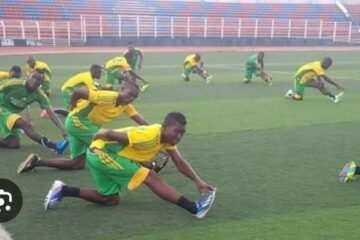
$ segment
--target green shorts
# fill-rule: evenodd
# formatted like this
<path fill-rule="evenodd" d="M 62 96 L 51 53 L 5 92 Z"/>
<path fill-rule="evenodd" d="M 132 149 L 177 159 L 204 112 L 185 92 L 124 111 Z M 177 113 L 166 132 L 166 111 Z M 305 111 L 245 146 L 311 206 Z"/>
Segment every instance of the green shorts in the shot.
<path fill-rule="evenodd" d="M 50 81 L 44 81 L 41 88 L 48 96 L 51 92 L 50 85 Z"/>
<path fill-rule="evenodd" d="M 128 63 L 131 68 L 132 71 L 135 71 L 136 70 L 137 60 L 133 61 L 132 61 Z"/>
<path fill-rule="evenodd" d="M 70 89 L 63 89 L 62 88 L 61 93 L 63 100 L 64 105 L 66 109 L 70 109 L 71 101 L 71 99 L 73 91 Z"/>
<path fill-rule="evenodd" d="M 190 73 L 194 73 L 194 72 L 196 68 L 196 66 L 189 67 L 185 67 L 184 65 L 183 74 L 187 77 L 189 77 Z"/>
<path fill-rule="evenodd" d="M 8 109 L 2 106 L 0 106 L 0 137 L 2 138 L 6 138 L 10 136 L 19 136 L 20 134 L 20 130 L 16 128 L 13 128 L 15 123 L 17 119 L 21 118 L 20 115 L 10 112 Z"/>
<path fill-rule="evenodd" d="M 117 155 L 104 152 L 100 150 L 88 150 L 86 154 L 86 161 L 92 174 L 95 184 L 100 195 L 107 196 L 117 194 L 124 189 L 133 190 L 142 184 L 148 175 L 150 171 L 148 168 L 143 167 L 138 163 L 134 162 L 129 159 Z"/>
<path fill-rule="evenodd" d="M 301 78 L 295 76 L 294 84 L 295 94 L 298 96 L 302 98 L 303 97 L 306 85 L 306 83 L 304 84 L 300 82 Z"/>
<path fill-rule="evenodd" d="M 71 154 L 71 158 L 73 159 L 86 153 L 87 148 L 91 145 L 92 139 L 94 135 L 100 128 L 87 119 L 83 119 L 76 116 L 68 116 L 65 121 L 65 127 L 67 131 Z"/>
<path fill-rule="evenodd" d="M 121 75 L 121 72 L 119 68 L 115 67 L 104 70 L 106 71 L 105 72 L 105 86 L 108 88 L 113 87 L 115 83 L 115 81 L 119 79 Z"/>
<path fill-rule="evenodd" d="M 246 65 L 245 74 L 245 79 L 249 81 L 251 80 L 253 75 L 258 76 L 259 76 L 259 71 L 257 67 L 253 65 Z"/>

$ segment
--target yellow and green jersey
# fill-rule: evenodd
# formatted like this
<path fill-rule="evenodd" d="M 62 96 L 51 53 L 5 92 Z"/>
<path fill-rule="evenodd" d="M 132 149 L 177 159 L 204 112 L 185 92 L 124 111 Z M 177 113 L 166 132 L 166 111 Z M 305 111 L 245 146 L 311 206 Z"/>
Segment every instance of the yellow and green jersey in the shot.
<path fill-rule="evenodd" d="M 101 91 L 90 91 L 87 101 L 79 101 L 76 106 L 69 114 L 69 116 L 74 116 L 78 119 L 87 119 L 96 125 L 99 126 L 114 119 L 119 116 L 124 112 L 130 117 L 134 116 L 138 114 L 134 106 L 130 104 L 126 105 L 120 105 L 116 106 L 116 101 L 120 93 L 113 91 Z"/>
<path fill-rule="evenodd" d="M 44 71 L 45 77 L 44 81 L 50 81 L 52 79 L 52 75 L 51 71 L 49 67 L 45 62 L 37 61 L 36 60 L 34 68 L 30 68 L 30 67 L 27 63 L 26 68 L 26 73 L 28 77 L 31 73 L 33 71 L 36 69 Z"/>
<path fill-rule="evenodd" d="M 43 109 L 50 106 L 50 103 L 48 98 L 45 94 L 40 88 L 30 93 L 27 90 L 25 86 L 26 82 L 25 80 L 11 79 L 0 85 L 0 105 L 6 108 L 10 111 L 14 113 L 19 113 L 23 110 L 29 105 L 34 102 L 37 102 L 40 106 Z"/>
<path fill-rule="evenodd" d="M 130 71 L 131 69 L 131 68 L 127 61 L 125 57 L 116 57 L 106 62 L 105 67 L 106 70 L 112 69 L 110 70 L 114 71 L 118 71 L 120 69 L 122 71 Z"/>
<path fill-rule="evenodd" d="M 93 77 L 92 77 L 90 72 L 82 72 L 84 73 L 80 73 L 72 77 L 65 82 L 62 87 L 62 90 L 72 90 L 77 87 L 86 87 L 89 91 L 98 89 L 99 84 L 96 81 Z"/>
<path fill-rule="evenodd" d="M 325 75 L 325 71 L 322 67 L 321 65 L 321 61 L 317 61 L 302 65 L 297 71 L 295 75 L 295 79 L 298 79 L 302 85 L 303 84 L 306 83 L 310 81 L 315 77 Z"/>
<path fill-rule="evenodd" d="M 9 72 L 1 71 L 0 72 L 0 81 L 7 79 L 11 78 L 10 77 L 10 76 Z"/>
<path fill-rule="evenodd" d="M 201 61 L 196 61 L 195 58 L 196 54 L 192 54 L 190 55 L 189 55 L 185 58 L 184 63 L 184 67 L 188 69 L 189 68 L 191 68 L 198 65 Z"/>
<path fill-rule="evenodd" d="M 114 131 L 124 132 L 128 135 L 129 143 L 127 146 L 123 146 L 117 142 L 100 139 L 94 140 L 90 146 L 90 148 L 95 148 L 103 151 L 109 153 L 113 153 L 123 157 L 125 157 L 134 161 L 148 161 L 152 159 L 161 149 L 170 150 L 176 149 L 176 146 L 161 143 L 161 135 L 162 127 L 159 123 L 147 126 L 142 126 L 130 127 L 117 129 Z"/>

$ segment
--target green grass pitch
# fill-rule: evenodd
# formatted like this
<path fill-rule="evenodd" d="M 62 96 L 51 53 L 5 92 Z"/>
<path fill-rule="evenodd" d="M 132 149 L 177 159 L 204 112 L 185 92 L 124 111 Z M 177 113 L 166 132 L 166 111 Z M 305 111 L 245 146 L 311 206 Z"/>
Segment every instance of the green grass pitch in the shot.
<path fill-rule="evenodd" d="M 218 188 L 217 198 L 207 217 L 200 222 L 186 212 L 159 199 L 144 186 L 131 193 L 123 191 L 121 203 L 118 207 L 102 207 L 77 199 L 65 199 L 51 211 L 43 210 L 43 200 L 52 182 L 57 178 L 73 186 L 94 187 L 88 170 L 70 172 L 43 168 L 28 174 L 16 175 L 16 166 L 31 152 L 38 152 L 42 158 L 55 157 L 51 152 L 22 136 L 22 149 L 15 151 L 1 149 L 0 176 L 16 182 L 23 192 L 24 206 L 17 218 L 4 224 L 17 240 L 52 240 L 75 239 L 111 240 L 120 239 L 235 239 L 264 240 L 268 239 L 301 240 L 358 239 L 356 232 L 360 225 L 360 180 L 343 185 L 336 180 L 338 172 L 346 161 L 352 160 L 360 162 L 360 113 L 359 109 L 360 95 L 359 54 L 350 52 L 266 52 L 265 66 L 273 78 L 274 84 L 270 88 L 256 78 L 251 84 L 243 84 L 243 64 L 250 53 L 230 52 L 211 52 L 202 54 L 207 70 L 213 75 L 212 84 L 206 84 L 196 76 L 192 76 L 190 82 L 181 81 L 182 62 L 187 53 L 145 53 L 144 67 L 139 73 L 152 83 L 150 89 L 136 100 L 135 105 L 144 117 L 154 123 L 160 123 L 168 111 L 181 111 L 187 116 L 188 122 L 187 132 L 179 147 L 182 154 L 204 179 Z M 285 92 L 293 86 L 293 74 L 300 65 L 320 58 L 331 55 L 334 63 L 327 73 L 346 88 L 343 102 L 335 104 L 313 89 L 306 89 L 304 102 L 293 102 L 284 98 Z M 86 71 L 93 62 L 102 64 L 117 53 L 111 54 L 82 54 L 34 55 L 39 59 L 49 63 L 54 75 L 52 101 L 54 106 L 62 106 L 60 87 L 64 81 L 77 72 Z M 198 198 L 194 184 L 179 174 L 173 164 L 169 164 L 161 175 L 182 193 L 191 198 Z M 39 108 L 34 104 L 31 109 L 36 129 L 54 139 L 61 139 L 58 130 L 47 120 L 39 119 Z M 13 64 L 25 65 L 25 56 L 0 57 L 0 70 L 6 70 Z M 106 127 L 120 127 L 134 124 L 125 117 L 117 120 Z M 337 89 L 330 87 L 335 94 Z"/>

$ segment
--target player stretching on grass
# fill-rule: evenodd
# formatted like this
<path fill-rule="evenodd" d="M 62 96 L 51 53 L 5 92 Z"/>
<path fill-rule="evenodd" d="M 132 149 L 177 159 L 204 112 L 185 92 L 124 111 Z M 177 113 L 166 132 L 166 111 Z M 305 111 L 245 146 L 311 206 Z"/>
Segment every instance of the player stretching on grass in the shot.
<path fill-rule="evenodd" d="M 138 79 L 140 80 L 145 84 L 140 87 L 140 91 L 144 91 L 149 87 L 149 83 L 134 72 L 132 70 L 125 57 L 116 57 L 106 62 L 105 67 L 106 82 L 105 89 L 112 90 L 114 84 L 116 80 L 121 84 L 122 79 L 123 80 L 131 80 L 135 82 L 137 78 Z"/>
<path fill-rule="evenodd" d="M 20 67 L 15 65 L 13 66 L 12 66 L 8 72 L 2 71 L 0 71 L 0 82 L 3 82 L 3 80 L 12 79 L 20 79 L 22 74 L 22 71 Z"/>
<path fill-rule="evenodd" d="M 99 65 L 92 65 L 90 69 L 90 71 L 86 72 L 79 73 L 73 76 L 64 83 L 61 89 L 61 94 L 63 98 L 65 109 L 57 108 L 59 109 L 54 109 L 54 112 L 59 115 L 66 117 L 68 115 L 70 107 L 71 101 L 71 97 L 75 88 L 85 87 L 86 89 L 90 90 L 94 90 L 98 89 L 99 85 L 97 81 L 101 78 L 102 72 L 102 67 Z M 40 117 L 46 117 L 48 116 L 44 114 Z"/>
<path fill-rule="evenodd" d="M 253 55 L 247 58 L 247 60 L 245 66 L 245 76 L 243 82 L 246 83 L 250 83 L 253 75 L 258 76 L 266 83 L 269 85 L 272 85 L 272 78 L 265 72 L 264 65 L 264 52 L 260 52 L 258 53 Z"/>
<path fill-rule="evenodd" d="M 54 150 L 61 155 L 67 146 L 67 141 L 65 140 L 57 144 L 36 132 L 29 123 L 23 120 L 18 114 L 33 102 L 37 102 L 40 106 L 43 109 L 48 113 L 52 122 L 59 128 L 62 135 L 65 139 L 67 136 L 66 132 L 61 122 L 57 116 L 53 111 L 48 98 L 39 88 L 44 80 L 44 75 L 36 70 L 29 76 L 28 80 L 17 80 L 7 81 L 0 85 L 0 147 L 14 149 L 19 148 L 20 144 L 19 129 L 22 129 L 26 135 L 36 142 L 45 146 L 50 149 Z"/>
<path fill-rule="evenodd" d="M 203 62 L 200 54 L 196 53 L 197 54 L 192 54 L 186 57 L 184 61 L 183 67 L 183 71 L 182 76 L 184 81 L 190 81 L 189 75 L 191 74 L 189 73 L 195 73 L 199 75 L 200 77 L 206 81 L 206 83 L 210 83 L 210 79 L 213 77 L 207 73 L 203 68 L 204 63 Z"/>
<path fill-rule="evenodd" d="M 351 180 L 355 180 L 355 176 L 358 175 L 360 175 L 360 167 L 356 166 L 355 162 L 354 161 L 350 161 L 348 162 L 347 162 L 339 174 L 339 181 L 344 183 L 349 181 Z"/>
<path fill-rule="evenodd" d="M 135 48 L 133 43 L 129 43 L 128 45 L 128 49 L 124 52 L 122 56 L 126 58 L 127 62 L 130 66 L 134 72 L 137 66 L 137 69 L 141 69 L 142 68 L 143 56 L 142 52 L 137 48 Z M 139 63 L 138 61 L 139 58 Z"/>
<path fill-rule="evenodd" d="M 119 116 L 124 112 L 133 120 L 140 125 L 149 125 L 136 110 L 134 106 L 130 104 L 138 97 L 138 87 L 133 81 L 128 81 L 122 84 L 122 88 L 118 92 L 112 91 L 89 91 L 83 88 L 75 89 L 71 99 L 71 105 L 74 106 L 65 121 L 65 126 L 67 130 L 70 143 L 71 159 L 65 158 L 41 160 L 37 154 L 30 154 L 19 166 L 17 172 L 22 173 L 26 172 L 36 167 L 47 167 L 56 168 L 64 170 L 80 170 L 85 168 L 86 151 L 90 144 L 93 136 L 99 129 L 105 123 L 113 120 Z M 88 101 L 78 101 L 83 99 Z"/>
<path fill-rule="evenodd" d="M 317 61 L 306 64 L 300 67 L 297 71 L 295 75 L 294 84 L 294 92 L 291 88 L 286 94 L 285 97 L 290 98 L 294 100 L 303 100 L 304 90 L 305 92 L 305 87 L 310 87 L 318 89 L 322 94 L 328 97 L 335 103 L 339 102 L 343 94 L 344 87 L 342 87 L 329 77 L 325 75 L 325 71 L 332 65 L 332 60 L 330 57 L 326 57 L 321 61 Z M 341 92 L 336 96 L 331 93 L 325 86 L 323 80 L 335 86 Z"/>
<path fill-rule="evenodd" d="M 94 137 L 94 139 L 87 152 L 87 161 L 96 185 L 96 189 L 88 189 L 69 186 L 58 180 L 54 182 L 47 195 L 45 201 L 44 206 L 46 210 L 52 208 L 55 203 L 66 197 L 73 197 L 80 198 L 87 201 L 109 206 L 119 204 L 119 192 L 125 189 L 134 190 L 143 183 L 162 199 L 175 204 L 193 214 L 198 218 L 204 218 L 214 201 L 216 189 L 202 180 L 196 173 L 185 159 L 182 158 L 176 147 L 185 133 L 186 121 L 184 114 L 173 112 L 168 114 L 162 124 L 154 124 L 149 126 L 129 127 L 115 130 L 101 129 Z M 205 196 L 196 201 L 192 201 L 180 194 L 153 171 L 144 167 L 140 163 L 151 159 L 162 149 L 166 150 L 181 173 L 193 181 L 200 192 Z"/>

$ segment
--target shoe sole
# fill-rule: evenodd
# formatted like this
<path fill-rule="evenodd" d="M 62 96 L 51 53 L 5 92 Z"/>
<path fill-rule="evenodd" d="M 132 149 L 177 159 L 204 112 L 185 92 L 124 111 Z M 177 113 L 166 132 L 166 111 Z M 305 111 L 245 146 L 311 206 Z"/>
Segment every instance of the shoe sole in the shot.
<path fill-rule="evenodd" d="M 211 192 L 213 193 L 213 197 L 210 203 L 208 208 L 204 213 L 199 216 L 196 215 L 197 220 L 198 219 L 202 219 L 205 218 L 205 217 L 209 211 L 213 204 L 215 200 L 216 192 L 216 191 Z"/>
<path fill-rule="evenodd" d="M 348 181 L 350 178 L 347 176 L 346 171 L 352 163 L 353 162 L 349 162 L 347 163 L 346 163 L 342 170 L 340 172 L 338 176 L 340 182 L 344 183 Z"/>
<path fill-rule="evenodd" d="M 51 207 L 55 204 L 53 203 L 57 201 L 54 201 L 50 202 L 49 199 L 50 201 L 51 194 L 54 190 L 56 188 L 61 187 L 65 185 L 66 184 L 58 180 L 55 180 L 51 186 L 45 198 L 44 205 L 44 209 L 47 210 L 51 209 Z"/>
<path fill-rule="evenodd" d="M 37 154 L 32 153 L 21 163 L 20 164 L 17 169 L 17 173 L 20 174 L 31 170 L 33 169 L 30 169 L 26 171 L 24 171 L 24 169 L 32 160 L 36 155 Z"/>

